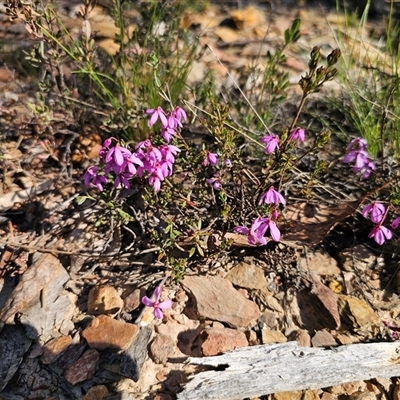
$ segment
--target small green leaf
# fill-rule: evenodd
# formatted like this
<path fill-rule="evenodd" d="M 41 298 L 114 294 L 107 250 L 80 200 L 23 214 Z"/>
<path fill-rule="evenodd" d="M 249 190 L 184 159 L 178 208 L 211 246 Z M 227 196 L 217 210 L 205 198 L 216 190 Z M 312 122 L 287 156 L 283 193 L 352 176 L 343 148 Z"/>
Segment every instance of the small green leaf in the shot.
<path fill-rule="evenodd" d="M 196 250 L 196 247 L 192 247 L 190 250 L 189 254 L 189 258 L 191 258 L 194 254 Z"/>
<path fill-rule="evenodd" d="M 196 245 L 198 253 L 203 257 L 204 257 L 204 252 L 202 248 L 199 244 Z"/>
<path fill-rule="evenodd" d="M 87 196 L 78 196 L 76 199 L 76 201 L 78 205 L 81 205 L 88 199 L 90 198 Z"/>

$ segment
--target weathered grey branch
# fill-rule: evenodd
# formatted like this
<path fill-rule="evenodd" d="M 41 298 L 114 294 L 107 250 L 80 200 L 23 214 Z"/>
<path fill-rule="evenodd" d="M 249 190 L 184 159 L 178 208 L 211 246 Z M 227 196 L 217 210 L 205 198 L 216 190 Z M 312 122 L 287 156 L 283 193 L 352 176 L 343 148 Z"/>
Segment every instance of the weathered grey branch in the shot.
<path fill-rule="evenodd" d="M 378 377 L 389 377 L 400 376 L 400 342 L 382 343 L 354 344 L 330 349 L 299 347 L 296 342 L 255 346 L 238 349 L 219 356 L 188 359 L 189 364 L 219 367 L 219 371 L 211 370 L 197 373 L 185 386 L 184 391 L 178 395 L 178 400 L 203 400 L 207 399 L 230 400 L 238 400 L 248 397 L 254 397 L 278 392 L 322 388 L 359 380 L 366 380 Z"/>

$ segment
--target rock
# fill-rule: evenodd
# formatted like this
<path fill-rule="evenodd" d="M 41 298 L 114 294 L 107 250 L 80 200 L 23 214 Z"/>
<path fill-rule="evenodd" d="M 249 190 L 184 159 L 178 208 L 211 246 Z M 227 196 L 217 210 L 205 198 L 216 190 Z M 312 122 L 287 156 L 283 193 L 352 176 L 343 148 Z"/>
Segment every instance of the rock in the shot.
<path fill-rule="evenodd" d="M 130 293 L 124 300 L 124 311 L 127 312 L 131 312 L 133 311 L 141 305 L 141 299 L 144 295 L 142 290 L 138 289 L 137 289 Z"/>
<path fill-rule="evenodd" d="M 265 324 L 265 326 L 272 329 L 276 327 L 278 322 L 278 320 L 276 315 L 277 314 L 273 312 L 268 310 L 265 310 L 259 319 L 259 324 L 261 328 L 263 328 Z M 262 325 L 262 326 L 260 325 L 261 323 Z"/>
<path fill-rule="evenodd" d="M 335 259 L 327 254 L 323 252 L 319 251 L 313 252 L 306 252 L 306 255 L 299 258 L 299 268 L 303 271 L 309 274 L 317 275 L 322 276 L 334 275 L 338 275 L 342 272 L 338 267 Z"/>
<path fill-rule="evenodd" d="M 174 319 L 169 320 L 165 323 L 155 327 L 155 331 L 160 334 L 168 335 L 176 342 L 178 341 L 181 334 L 186 331 L 199 331 L 200 322 L 195 320 L 190 319 L 185 316 L 184 320 L 180 323 Z"/>
<path fill-rule="evenodd" d="M 391 390 L 392 382 L 390 378 L 386 378 L 378 377 L 374 379 L 375 386 L 376 385 L 380 386 L 381 390 L 382 388 L 384 392 L 389 393 Z"/>
<path fill-rule="evenodd" d="M 300 312 L 300 316 L 302 324 L 309 332 L 325 329 L 336 329 L 340 324 L 340 317 L 338 307 L 338 299 L 336 294 L 330 289 L 317 280 L 309 280 L 309 286 L 297 292 L 296 296 Z"/>
<path fill-rule="evenodd" d="M 175 343 L 171 337 L 166 335 L 162 335 L 158 334 L 153 340 L 150 345 L 149 351 L 151 357 L 155 363 L 159 364 L 163 364 L 167 363 L 168 359 L 173 357 L 175 354 L 175 347 L 176 349 Z"/>
<path fill-rule="evenodd" d="M 88 298 L 88 313 L 93 315 L 97 315 L 106 314 L 115 315 L 120 312 L 124 304 L 123 300 L 119 295 L 117 291 L 114 287 L 107 285 L 100 286 L 95 286 L 90 290 Z"/>
<path fill-rule="evenodd" d="M 246 7 L 239 10 L 233 10 L 231 13 L 231 17 L 238 30 L 246 31 L 260 27 L 266 23 L 266 18 L 265 13 L 262 9 L 257 7 L 253 5 L 250 5 Z"/>
<path fill-rule="evenodd" d="M 311 338 L 307 331 L 305 330 L 299 329 L 290 333 L 289 338 L 290 341 L 295 340 L 300 346 L 307 347 L 311 347 Z"/>
<path fill-rule="evenodd" d="M 63 289 L 64 285 L 69 279 L 69 275 L 57 258 L 50 254 L 40 254 L 38 253 L 33 256 L 32 264 L 22 276 L 19 282 L 0 311 L 0 321 L 5 322 L 13 318 L 16 313 L 20 313 L 20 322 L 24 324 L 28 337 L 35 339 L 39 338 L 40 343 L 45 343 L 54 331 L 62 324 L 65 319 L 71 319 L 76 311 L 75 302 L 76 296 L 68 292 Z"/>
<path fill-rule="evenodd" d="M 173 341 L 177 347 L 177 356 L 181 356 L 186 355 L 194 356 L 192 350 L 193 344 L 198 336 L 202 328 L 200 325 L 199 321 L 188 319 L 185 315 L 185 320 L 183 324 L 181 324 L 174 320 L 170 320 L 163 324 L 156 326 L 156 331 L 160 334 L 165 335 L 171 337 Z"/>
<path fill-rule="evenodd" d="M 173 400 L 172 396 L 168 395 L 170 394 L 163 393 L 161 394 L 157 394 L 154 398 L 154 400 Z"/>
<path fill-rule="evenodd" d="M 86 340 L 91 348 L 101 350 L 109 348 L 110 349 L 115 349 L 119 350 L 127 348 L 132 342 L 138 332 L 138 328 L 136 325 L 116 320 L 108 316 L 103 315 L 93 319 L 88 327 L 83 330 L 82 335 Z"/>
<path fill-rule="evenodd" d="M 342 321 L 344 323 L 353 329 L 356 329 L 364 327 L 367 325 L 376 325 L 379 323 L 379 319 L 372 308 L 364 301 L 360 299 L 353 297 L 345 295 L 339 295 L 338 300 L 339 310 Z"/>
<path fill-rule="evenodd" d="M 226 323 L 233 327 L 246 327 L 252 324 L 258 317 L 260 312 L 258 306 L 253 302 L 241 296 L 228 280 L 218 277 L 212 276 L 208 277 L 204 276 L 186 276 L 182 282 L 183 286 L 189 290 L 193 296 L 197 313 L 199 314 L 200 318 L 214 320 Z"/>
<path fill-rule="evenodd" d="M 13 72 L 11 71 L 7 68 L 0 68 L 0 82 L 5 83 L 11 82 L 12 81 L 14 77 L 13 76 Z"/>
<path fill-rule="evenodd" d="M 364 381 L 355 381 L 353 382 L 349 382 L 341 384 L 343 392 L 346 395 L 351 395 L 358 392 L 368 392 L 366 384 Z"/>
<path fill-rule="evenodd" d="M 262 290 L 266 289 L 267 285 L 266 279 L 263 271 L 260 267 L 256 267 L 255 265 L 243 262 L 236 266 L 231 269 L 225 278 L 231 282 L 236 286 L 243 288 L 252 290 L 257 289 Z"/>
<path fill-rule="evenodd" d="M 166 390 L 174 394 L 181 390 L 182 384 L 185 381 L 186 377 L 185 373 L 182 371 L 177 370 L 173 370 L 169 372 L 167 379 L 163 382 L 163 386 L 164 386 Z"/>
<path fill-rule="evenodd" d="M 272 400 L 303 400 L 303 392 L 301 391 L 289 391 L 291 392 L 286 392 L 276 393 L 272 395 Z"/>
<path fill-rule="evenodd" d="M 231 269 L 225 278 L 232 282 L 236 286 L 249 290 L 252 290 L 257 292 L 256 296 L 260 298 L 265 306 L 271 310 L 282 312 L 282 308 L 278 301 L 274 298 L 272 294 L 267 288 L 267 282 L 263 270 L 253 264 L 245 262 L 243 262 Z M 241 288 L 237 290 L 241 293 Z"/>
<path fill-rule="evenodd" d="M 216 328 L 223 329 L 226 327 L 223 324 L 217 321 L 213 321 L 215 322 L 212 322 L 211 327 Z"/>
<path fill-rule="evenodd" d="M 147 355 L 147 349 L 152 333 L 152 329 L 149 327 L 141 327 L 138 333 L 127 349 L 117 352 L 114 350 L 107 350 L 102 352 L 101 359 L 101 366 L 106 369 L 136 382 L 139 380 L 141 371 Z"/>
<path fill-rule="evenodd" d="M 109 392 L 106 386 L 104 385 L 97 385 L 99 386 L 94 386 L 89 389 L 85 396 L 82 397 L 82 400 L 102 400 L 106 398 L 109 394 Z"/>
<path fill-rule="evenodd" d="M 31 340 L 27 338 L 23 326 L 11 325 L 6 325 L 0 333 L 0 392 L 2 391 L 9 381 L 14 375 L 23 360 L 24 355 L 28 350 L 32 342 Z"/>
<path fill-rule="evenodd" d="M 248 346 L 248 342 L 246 336 L 243 332 L 237 330 L 226 328 L 208 328 L 203 331 L 200 335 L 202 342 L 201 348 L 204 356 L 211 356 L 223 353 L 229 351 L 233 350 L 238 347 L 244 347 Z"/>
<path fill-rule="evenodd" d="M 254 330 L 250 330 L 246 332 L 246 337 L 248 341 L 249 345 L 257 345 L 259 344 L 257 334 Z"/>
<path fill-rule="evenodd" d="M 137 400 L 137 397 L 127 391 L 124 390 L 119 392 L 116 395 L 108 397 L 107 400 Z"/>
<path fill-rule="evenodd" d="M 72 365 L 82 356 L 84 352 L 87 348 L 86 342 L 82 340 L 79 332 L 77 332 L 73 335 L 71 344 L 68 346 L 67 350 L 62 353 L 56 361 L 57 367 L 64 369 Z"/>
<path fill-rule="evenodd" d="M 39 338 L 40 343 L 45 343 L 50 337 L 55 335 L 60 327 L 72 319 L 77 310 L 76 305 L 75 305 L 77 296 L 65 290 L 62 290 L 62 285 L 58 288 L 63 291 L 55 297 L 44 294 L 42 302 L 37 302 L 24 308 L 21 312 L 20 321 L 24 324 L 27 331 L 27 335 L 33 339 Z M 55 294 L 57 290 L 56 282 L 51 292 Z M 47 292 L 44 288 L 43 293 Z M 53 283 L 48 284 L 53 286 Z M 67 330 L 63 329 L 64 333 Z"/>
<path fill-rule="evenodd" d="M 278 343 L 282 343 L 287 342 L 287 339 L 284 334 L 279 331 L 268 329 L 270 328 L 265 328 L 261 330 L 262 338 L 262 343 L 265 344 Z"/>
<path fill-rule="evenodd" d="M 92 378 L 96 369 L 97 363 L 99 359 L 99 352 L 94 349 L 90 349 L 85 352 L 79 359 L 64 372 L 64 377 L 71 385 L 75 385 L 79 383 Z"/>
<path fill-rule="evenodd" d="M 344 250 L 338 254 L 338 260 L 340 264 L 341 268 L 348 272 L 354 272 L 355 269 L 361 271 L 367 271 L 373 266 L 376 261 L 377 257 L 368 249 L 363 245 L 357 245 L 352 248 Z"/>
<path fill-rule="evenodd" d="M 57 359 L 68 347 L 72 342 L 72 336 L 61 336 L 56 338 L 55 338 L 46 343 L 43 347 L 43 355 L 41 356 L 41 360 L 44 364 L 48 364 L 52 363 L 57 360 Z"/>
<path fill-rule="evenodd" d="M 152 335 L 152 330 L 148 327 L 141 327 L 139 333 L 131 344 L 122 354 L 121 359 L 121 363 L 119 373 L 123 376 L 130 378 L 136 382 L 140 379 L 140 372 L 142 368 L 146 358 L 147 354 L 147 350 L 148 344 Z"/>
<path fill-rule="evenodd" d="M 393 394 L 393 400 L 400 400 L 400 381 L 398 380 L 397 380 L 394 387 Z"/>
<path fill-rule="evenodd" d="M 331 393 L 325 392 L 324 392 L 321 397 L 321 400 L 337 400 L 337 396 Z"/>
<path fill-rule="evenodd" d="M 352 335 L 353 334 L 348 333 L 342 334 L 340 333 L 336 335 L 336 340 L 337 340 L 339 344 L 344 345 L 358 343 L 360 342 L 360 337 Z"/>
<path fill-rule="evenodd" d="M 318 392 L 320 391 L 316 390 L 306 390 L 303 394 L 303 400 L 319 400 L 320 398 Z"/>
<path fill-rule="evenodd" d="M 377 397 L 374 393 L 368 392 L 356 392 L 347 398 L 349 398 L 349 400 L 376 400 L 381 399 L 381 396 Z"/>
<path fill-rule="evenodd" d="M 223 42 L 227 43 L 231 43 L 236 41 L 240 39 L 240 34 L 234 30 L 228 27 L 220 27 L 214 30 L 215 35 L 219 37 Z"/>
<path fill-rule="evenodd" d="M 337 344 L 335 340 L 331 334 L 327 331 L 325 330 L 321 330 L 323 331 L 317 331 L 311 340 L 313 347 L 324 347 L 337 346 Z"/>

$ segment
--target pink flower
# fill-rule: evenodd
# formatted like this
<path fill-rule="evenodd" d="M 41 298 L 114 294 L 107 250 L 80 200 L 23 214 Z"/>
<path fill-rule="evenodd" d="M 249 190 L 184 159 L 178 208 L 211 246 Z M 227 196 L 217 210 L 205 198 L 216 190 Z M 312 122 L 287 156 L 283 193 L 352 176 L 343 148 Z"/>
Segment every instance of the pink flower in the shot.
<path fill-rule="evenodd" d="M 203 166 L 207 166 L 209 165 L 212 167 L 216 166 L 218 163 L 219 162 L 217 153 L 212 153 L 208 151 L 206 153 L 206 157 L 202 163 Z"/>
<path fill-rule="evenodd" d="M 232 168 L 232 163 L 230 159 L 225 159 L 223 163 L 223 166 L 227 168 Z"/>
<path fill-rule="evenodd" d="M 376 243 L 380 245 L 382 245 L 385 241 L 386 240 L 390 240 L 392 237 L 392 232 L 387 228 L 381 225 L 376 225 L 373 229 L 368 236 L 369 238 L 373 237 Z"/>
<path fill-rule="evenodd" d="M 220 179 L 218 176 L 215 176 L 206 180 L 207 184 L 211 185 L 215 190 L 220 190 L 222 186 Z"/>
<path fill-rule="evenodd" d="M 172 110 L 172 115 L 177 119 L 178 119 L 180 122 L 182 118 L 183 119 L 186 121 L 188 120 L 187 115 L 184 109 L 178 106 L 177 105 L 173 111 Z"/>
<path fill-rule="evenodd" d="M 131 154 L 125 157 L 125 160 L 122 166 L 122 170 L 126 171 L 128 173 L 132 176 L 136 175 L 137 171 L 135 164 L 140 166 L 143 167 L 143 163 L 138 154 L 134 153 L 131 153 Z"/>
<path fill-rule="evenodd" d="M 384 205 L 381 203 L 377 202 L 373 202 L 364 207 L 362 211 L 362 215 L 366 218 L 370 218 L 370 219 L 373 223 L 377 224 L 381 222 L 383 217 L 384 217 L 386 209 Z M 369 216 L 370 213 L 370 217 Z"/>
<path fill-rule="evenodd" d="M 150 109 L 146 110 L 146 114 L 151 115 L 149 123 L 149 126 L 153 126 L 157 121 L 159 119 L 163 127 L 166 128 L 169 126 L 167 117 L 165 111 L 161 108 L 163 107 L 158 107 L 154 109 Z"/>
<path fill-rule="evenodd" d="M 361 168 L 359 168 L 355 166 L 351 169 L 355 172 L 362 172 L 362 178 L 364 179 L 368 179 L 373 171 L 376 169 L 376 165 L 372 162 L 368 160 L 368 162 L 364 164 Z"/>
<path fill-rule="evenodd" d="M 290 134 L 289 139 L 293 141 L 297 141 L 304 142 L 305 140 L 305 130 L 301 128 L 297 127 L 298 128 L 293 129 Z"/>
<path fill-rule="evenodd" d="M 268 222 L 268 227 L 272 238 L 275 242 L 279 242 L 281 235 L 280 231 L 276 225 L 275 221 L 273 221 L 269 219 Z"/>
<path fill-rule="evenodd" d="M 163 181 L 168 174 L 168 167 L 167 163 L 164 162 L 160 163 L 157 162 L 152 168 L 150 172 L 149 181 L 149 185 L 152 186 L 155 191 L 159 191 L 161 187 L 161 181 Z"/>
<path fill-rule="evenodd" d="M 347 153 L 348 152 L 352 150 L 363 150 L 365 151 L 367 147 L 367 140 L 364 139 L 360 137 L 353 138 L 346 148 Z"/>
<path fill-rule="evenodd" d="M 255 246 L 255 245 L 259 244 L 263 245 L 267 244 L 267 240 L 264 236 L 266 231 L 268 228 L 268 224 L 266 224 L 265 218 L 257 217 L 253 222 L 249 230 L 247 227 L 241 226 L 235 227 L 234 230 L 236 232 L 248 236 L 248 243 Z"/>
<path fill-rule="evenodd" d="M 109 150 L 106 155 L 105 160 L 108 163 L 113 163 L 119 167 L 123 165 L 126 156 L 127 157 L 128 157 L 132 155 L 130 151 L 126 148 L 121 146 L 117 143 L 115 146 L 110 149 Z"/>
<path fill-rule="evenodd" d="M 172 137 L 176 135 L 177 132 L 173 128 L 169 127 L 163 127 L 163 129 L 161 131 L 161 135 L 168 144 L 171 141 Z"/>
<path fill-rule="evenodd" d="M 261 143 L 262 143 L 266 144 L 265 151 L 269 154 L 273 153 L 276 149 L 279 149 L 279 139 L 280 141 L 279 136 L 271 134 L 273 135 L 268 135 L 263 137 L 260 139 Z"/>
<path fill-rule="evenodd" d="M 391 225 L 391 226 L 393 229 L 397 229 L 399 227 L 400 223 L 400 216 L 395 219 L 393 221 Z"/>
<path fill-rule="evenodd" d="M 235 227 L 234 231 L 238 233 L 243 234 L 248 236 L 248 243 L 251 245 L 264 245 L 268 243 L 267 238 L 264 237 L 268 229 L 273 240 L 277 242 L 280 240 L 281 235 L 280 231 L 276 225 L 276 223 L 269 218 L 257 217 L 253 222 L 249 230 L 247 227 L 241 226 Z"/>
<path fill-rule="evenodd" d="M 171 145 L 162 145 L 159 149 L 161 153 L 163 158 L 163 162 L 167 165 L 169 171 L 168 176 L 172 175 L 173 167 L 173 165 L 175 161 L 175 157 L 177 153 L 181 151 L 178 147 Z"/>
<path fill-rule="evenodd" d="M 128 174 L 126 173 L 120 172 L 122 173 L 117 174 L 114 182 L 114 187 L 117 188 L 120 186 L 122 186 L 128 189 L 130 188 L 130 184 L 128 179 L 132 177 L 128 172 Z"/>
<path fill-rule="evenodd" d="M 268 191 L 265 192 L 261 197 L 258 203 L 259 206 L 263 203 L 270 204 L 274 204 L 279 205 L 277 204 L 281 203 L 285 206 L 285 201 L 284 197 L 271 186 Z"/>
<path fill-rule="evenodd" d="M 92 184 L 96 186 L 99 191 L 103 191 L 103 184 L 107 183 L 108 181 L 106 177 L 107 176 L 102 175 L 100 168 L 95 166 L 92 166 L 88 168 L 83 177 L 85 186 L 88 187 Z"/>
<path fill-rule="evenodd" d="M 178 106 L 173 110 L 168 118 L 168 126 L 173 129 L 175 129 L 178 127 L 182 127 L 181 119 L 182 120 L 183 118 L 186 122 L 187 121 L 187 117 L 186 112 L 180 107 Z"/>
<path fill-rule="evenodd" d="M 141 301 L 145 306 L 154 308 L 154 315 L 156 319 L 161 319 L 163 318 L 163 314 L 161 310 L 169 309 L 172 305 L 172 301 L 170 299 L 164 300 L 166 301 L 160 302 L 161 289 L 162 290 L 161 286 L 157 286 L 152 297 L 154 300 L 151 299 L 146 296 L 143 297 Z"/>
<path fill-rule="evenodd" d="M 355 161 L 355 167 L 357 168 L 361 168 L 369 162 L 367 152 L 363 150 L 352 150 L 343 157 L 342 162 L 345 163 L 349 163 Z"/>
<path fill-rule="evenodd" d="M 271 217 L 275 220 L 279 218 L 279 213 L 277 209 L 275 208 L 272 212 Z"/>

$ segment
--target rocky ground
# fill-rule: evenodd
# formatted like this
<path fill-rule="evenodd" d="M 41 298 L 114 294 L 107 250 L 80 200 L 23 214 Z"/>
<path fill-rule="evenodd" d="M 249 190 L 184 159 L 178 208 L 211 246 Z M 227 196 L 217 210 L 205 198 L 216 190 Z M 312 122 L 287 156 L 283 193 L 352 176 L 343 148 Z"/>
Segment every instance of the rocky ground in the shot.
<path fill-rule="evenodd" d="M 213 356 L 239 347 L 296 341 L 303 346 L 328 348 L 356 343 L 397 340 L 397 320 L 400 312 L 398 258 L 395 247 L 378 251 L 367 238 L 361 242 L 353 237 L 351 222 L 347 218 L 351 213 L 341 201 L 334 207 L 318 207 L 311 215 L 297 204 L 293 220 L 304 228 L 301 234 L 284 237 L 281 243 L 257 249 L 246 247 L 238 236 L 233 235 L 234 246 L 216 259 L 208 258 L 201 267 L 188 267 L 182 282 L 166 281 L 162 296 L 173 300 L 172 308 L 165 310 L 163 320 L 155 320 L 152 308 L 142 308 L 141 297 L 150 294 L 168 272 L 155 256 L 157 249 L 150 246 L 138 248 L 125 245 L 120 227 L 112 227 L 106 232 L 94 228 L 99 210 L 74 202 L 83 189 L 81 179 L 85 167 L 97 157 L 100 140 L 96 132 L 78 132 L 76 124 L 56 109 L 40 119 L 27 104 L 35 98 L 33 78 L 21 71 L 20 49 L 30 46 L 25 27 L 17 21 L 12 23 L 1 13 L 0 119 L 2 126 L 2 183 L 0 201 L 0 400 L 73 399 L 174 399 L 197 369 L 187 361 L 188 357 Z M 185 26 L 200 26 L 203 44 L 213 47 L 194 66 L 189 77 L 189 84 L 202 80 L 209 69 L 217 70 L 222 82 L 227 82 L 243 68 L 261 58 L 272 50 L 296 16 L 301 16 L 303 35 L 296 48 L 289 50 L 286 69 L 290 74 L 293 99 L 298 93 L 297 82 L 307 67 L 308 52 L 316 44 L 327 54 L 337 46 L 333 34 L 341 18 L 315 9 L 278 10 L 271 15 L 254 7 L 240 12 L 224 7 L 211 6 L 205 13 L 188 15 L 182 22 Z M 349 382 L 329 388 L 266 395 L 259 398 L 288 399 L 400 399 L 400 384 L 397 378 L 379 378 L 378 372 L 373 380 Z M 93 10 L 92 30 L 98 32 L 98 45 L 109 53 L 115 52 L 113 38 L 117 30 L 104 5 Z M 76 17 L 77 6 L 64 5 L 64 18 L 70 29 L 81 29 Z M 45 147 L 42 140 L 53 129 L 55 143 Z M 331 83 L 326 90 L 338 91 L 338 83 Z M 371 23 L 370 29 L 376 31 L 378 23 Z M 328 251 L 340 241 L 336 252 Z M 339 222 L 342 227 L 331 231 Z"/>

